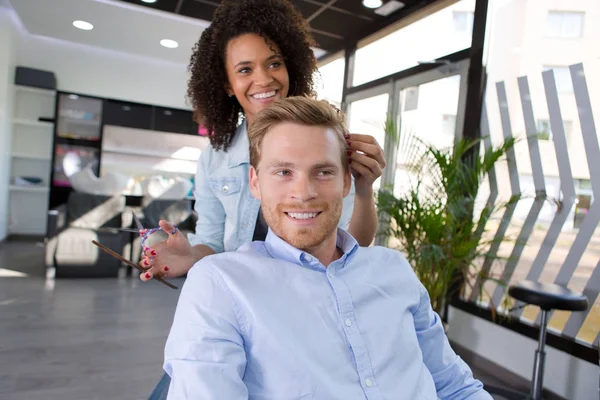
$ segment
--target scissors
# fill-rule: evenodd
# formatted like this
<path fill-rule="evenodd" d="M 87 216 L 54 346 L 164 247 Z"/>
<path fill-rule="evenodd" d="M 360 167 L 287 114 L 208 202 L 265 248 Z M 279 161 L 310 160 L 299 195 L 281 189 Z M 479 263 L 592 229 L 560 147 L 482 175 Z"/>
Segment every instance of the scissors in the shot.
<path fill-rule="evenodd" d="M 137 216 L 132 211 L 133 218 L 135 222 L 137 229 L 126 228 L 122 228 L 118 230 L 129 232 L 139 233 L 142 239 L 141 245 L 143 249 L 146 248 L 146 242 L 149 236 L 157 232 L 162 232 L 162 228 L 158 227 L 149 229 L 145 229 L 143 225 Z M 119 254 L 93 240 L 92 243 L 110 255 L 118 259 L 128 265 L 142 272 L 146 272 L 149 268 L 143 268 L 140 266 L 123 257 Z M 157 280 L 167 286 L 173 289 L 177 289 L 177 286 L 171 284 L 160 277 L 154 276 L 153 278 Z"/>

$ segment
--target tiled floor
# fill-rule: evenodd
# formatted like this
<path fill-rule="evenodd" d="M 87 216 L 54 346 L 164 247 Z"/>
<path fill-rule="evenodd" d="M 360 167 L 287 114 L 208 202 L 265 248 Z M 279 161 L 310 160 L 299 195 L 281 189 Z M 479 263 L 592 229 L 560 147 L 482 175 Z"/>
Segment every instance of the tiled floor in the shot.
<path fill-rule="evenodd" d="M 43 248 L 40 244 L 7 242 L 0 244 L 0 400 L 93 400 L 146 399 L 162 373 L 161 368 L 164 341 L 170 327 L 179 292 L 154 282 L 142 283 L 135 278 L 80 280 L 46 280 L 43 264 Z M 475 375 L 485 382 L 493 380 L 490 374 L 475 370 Z M 174 284 L 179 286 L 184 282 L 180 280 Z"/>

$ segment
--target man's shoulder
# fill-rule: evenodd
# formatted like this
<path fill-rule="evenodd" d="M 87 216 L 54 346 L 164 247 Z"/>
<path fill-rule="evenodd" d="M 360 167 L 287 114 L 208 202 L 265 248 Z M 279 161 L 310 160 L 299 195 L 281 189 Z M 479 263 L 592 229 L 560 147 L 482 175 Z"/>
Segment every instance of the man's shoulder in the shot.
<path fill-rule="evenodd" d="M 235 251 L 224 252 L 210 255 L 205 257 L 196 263 L 190 271 L 206 271 L 206 273 L 219 273 L 219 275 L 229 275 L 243 273 L 247 271 L 258 271 L 255 267 L 265 261 L 270 256 L 264 251 L 264 247 L 261 242 L 248 243 L 243 245 Z"/>
<path fill-rule="evenodd" d="M 379 269 L 381 268 L 385 269 L 390 268 L 397 272 L 408 273 L 412 275 L 413 271 L 407 259 L 401 251 L 394 249 L 381 246 L 371 246 L 369 247 L 359 247 L 357 251 L 356 255 L 361 262 L 363 261 L 368 262 Z"/>
<path fill-rule="evenodd" d="M 401 261 L 406 261 L 406 259 L 402 252 L 398 250 L 382 246 L 376 246 L 362 247 L 358 247 L 357 254 L 363 257 L 371 257 L 378 258 L 395 259 Z"/>

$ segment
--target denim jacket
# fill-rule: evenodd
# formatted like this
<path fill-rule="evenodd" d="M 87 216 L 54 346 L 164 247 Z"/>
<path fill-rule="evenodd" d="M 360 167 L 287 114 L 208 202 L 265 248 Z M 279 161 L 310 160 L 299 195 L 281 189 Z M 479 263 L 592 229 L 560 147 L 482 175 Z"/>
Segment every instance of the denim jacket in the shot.
<path fill-rule="evenodd" d="M 244 121 L 238 127 L 231 145 L 227 151 L 215 151 L 210 145 L 204 150 L 199 158 L 195 181 L 195 210 L 198 216 L 195 233 L 189 233 L 188 238 L 192 245 L 203 244 L 209 246 L 217 253 L 236 250 L 242 245 L 252 240 L 260 206 L 260 202 L 251 195 L 249 188 L 249 142 L 247 134 L 246 122 Z M 338 226 L 347 231 L 353 210 L 354 198 L 354 183 L 352 183 L 351 192 L 344 198 L 342 215 Z"/>

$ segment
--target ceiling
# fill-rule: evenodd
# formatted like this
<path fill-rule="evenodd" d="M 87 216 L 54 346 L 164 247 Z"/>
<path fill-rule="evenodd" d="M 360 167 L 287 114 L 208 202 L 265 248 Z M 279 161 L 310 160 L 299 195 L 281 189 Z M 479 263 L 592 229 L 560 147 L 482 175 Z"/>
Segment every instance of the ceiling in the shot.
<path fill-rule="evenodd" d="M 312 34 L 317 43 L 319 48 L 327 52 L 337 51 L 344 47 L 345 40 L 352 37 L 357 33 L 364 31 L 370 27 L 386 20 L 386 16 L 377 14 L 376 10 L 364 7 L 361 0 L 290 0 L 309 22 Z M 164 11 L 205 21 L 210 21 L 216 8 L 222 0 L 158 0 L 154 3 L 146 3 L 139 0 L 118 0 L 125 3 L 141 5 L 151 9 Z M 403 0 L 394 2 L 404 4 L 409 7 L 418 3 L 428 3 L 421 0 Z M 385 5 L 391 0 L 383 0 Z"/>
<path fill-rule="evenodd" d="M 209 24 L 215 9 L 220 4 L 220 0 L 157 0 L 152 4 L 135 0 L 10 0 L 25 29 L 31 34 L 153 58 L 183 64 L 188 64 L 192 48 L 202 32 Z M 314 50 L 317 57 L 342 49 L 348 40 L 356 39 L 380 29 L 407 13 L 435 0 L 403 0 L 405 7 L 387 16 L 382 16 L 362 5 L 362 0 L 291 0 L 296 7 L 308 21 L 319 48 Z M 83 20 L 94 24 L 94 30 L 82 31 L 72 26 L 73 20 Z M 161 39 L 171 39 L 179 42 L 179 47 L 170 50 L 159 45 Z M 386 5 L 391 0 L 383 0 Z"/>

